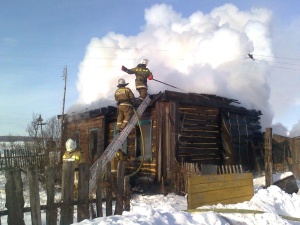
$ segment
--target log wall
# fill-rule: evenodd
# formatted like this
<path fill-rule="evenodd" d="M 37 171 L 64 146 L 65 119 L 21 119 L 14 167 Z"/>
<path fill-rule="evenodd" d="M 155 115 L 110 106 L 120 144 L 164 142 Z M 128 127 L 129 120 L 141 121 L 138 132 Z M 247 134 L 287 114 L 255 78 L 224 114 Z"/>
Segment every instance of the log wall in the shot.
<path fill-rule="evenodd" d="M 187 105 L 180 104 L 178 109 L 179 115 L 178 140 L 178 150 L 177 157 L 179 162 L 196 162 L 200 164 L 212 164 L 219 165 L 222 159 L 221 156 L 222 144 L 220 130 L 220 123 L 219 112 L 218 108 Z"/>

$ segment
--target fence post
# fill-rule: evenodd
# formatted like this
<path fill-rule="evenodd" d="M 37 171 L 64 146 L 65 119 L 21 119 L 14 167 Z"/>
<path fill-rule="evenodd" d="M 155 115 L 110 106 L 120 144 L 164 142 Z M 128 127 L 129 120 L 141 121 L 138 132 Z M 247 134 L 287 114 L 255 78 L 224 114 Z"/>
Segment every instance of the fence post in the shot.
<path fill-rule="evenodd" d="M 265 147 L 265 175 L 266 187 L 268 187 L 273 184 L 273 178 L 272 165 L 273 167 L 272 158 L 272 128 L 266 128 L 265 130 L 264 145 L 265 143 L 264 149 Z"/>
<path fill-rule="evenodd" d="M 62 179 L 62 201 L 63 203 L 61 209 L 61 216 L 60 225 L 72 224 L 73 222 L 73 211 L 74 207 L 73 203 L 74 183 L 75 160 L 69 159 L 65 160 L 63 160 Z"/>
<path fill-rule="evenodd" d="M 46 183 L 47 201 L 46 220 L 46 224 L 49 225 L 56 225 L 57 223 L 57 209 L 54 205 L 55 189 L 54 191 L 55 186 L 54 177 L 54 167 L 52 166 L 47 166 L 45 171 L 46 173 Z"/>
<path fill-rule="evenodd" d="M 78 167 L 79 176 L 78 189 L 78 198 L 77 217 L 77 222 L 79 222 L 85 219 L 89 219 L 90 218 L 89 213 L 89 172 L 90 164 L 88 163 L 80 163 Z"/>
<path fill-rule="evenodd" d="M 40 203 L 39 188 L 38 177 L 37 168 L 35 167 L 28 167 L 27 170 L 29 185 L 29 193 L 30 199 L 31 215 L 32 225 L 38 225 L 42 224 L 41 219 L 41 210 Z"/>
<path fill-rule="evenodd" d="M 115 215 L 122 215 L 123 209 L 123 203 L 124 185 L 124 177 L 125 163 L 122 159 L 118 164 L 117 175 L 117 189 L 116 202 L 115 211 Z"/>
<path fill-rule="evenodd" d="M 106 216 L 108 216 L 112 215 L 112 186 L 111 169 L 111 162 L 108 162 L 106 168 Z"/>
<path fill-rule="evenodd" d="M 125 176 L 124 181 L 124 210 L 126 211 L 130 211 L 130 200 L 131 196 L 130 187 L 130 178 L 129 176 Z"/>
<path fill-rule="evenodd" d="M 102 177 L 102 162 L 99 162 L 97 171 L 96 172 L 96 185 L 97 183 L 96 190 L 96 203 L 97 217 L 103 217 L 102 199 L 102 188 L 101 190 L 102 184 L 101 185 Z"/>
<path fill-rule="evenodd" d="M 7 220 L 8 225 L 14 225 L 16 224 L 25 225 L 24 218 L 23 210 L 24 204 L 23 187 L 21 175 L 21 170 L 19 169 L 10 169 L 5 172 L 6 180 L 5 188 L 6 194 L 6 208 L 8 209 L 8 213 Z"/>

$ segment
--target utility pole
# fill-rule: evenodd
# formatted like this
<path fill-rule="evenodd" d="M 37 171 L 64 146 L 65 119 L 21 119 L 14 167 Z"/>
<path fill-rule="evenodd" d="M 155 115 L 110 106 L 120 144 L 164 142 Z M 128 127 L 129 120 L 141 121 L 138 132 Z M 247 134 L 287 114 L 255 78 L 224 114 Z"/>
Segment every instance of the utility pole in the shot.
<path fill-rule="evenodd" d="M 43 118 L 42 120 L 41 113 L 38 118 L 36 120 L 37 129 L 38 131 L 38 126 L 40 126 L 41 130 L 41 137 L 43 141 L 43 133 L 42 126 L 47 124 L 45 123 L 43 123 Z"/>
<path fill-rule="evenodd" d="M 63 71 L 63 76 L 62 76 L 64 81 L 64 85 L 63 102 L 62 110 L 61 125 L 61 145 L 60 160 L 62 166 L 62 162 L 64 150 L 63 140 L 64 134 L 64 116 L 65 100 L 66 92 L 67 76 L 67 67 L 66 65 Z"/>

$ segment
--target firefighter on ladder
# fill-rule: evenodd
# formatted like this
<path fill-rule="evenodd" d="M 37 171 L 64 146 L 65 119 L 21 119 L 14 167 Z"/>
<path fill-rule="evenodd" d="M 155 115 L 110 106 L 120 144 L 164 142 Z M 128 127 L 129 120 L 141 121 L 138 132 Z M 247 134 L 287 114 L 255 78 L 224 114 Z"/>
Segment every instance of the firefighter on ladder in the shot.
<path fill-rule="evenodd" d="M 133 114 L 132 104 L 133 104 L 135 98 L 133 93 L 130 88 L 126 87 L 129 83 L 126 83 L 124 79 L 119 79 L 118 82 L 118 86 L 117 84 L 118 89 L 116 90 L 114 95 L 117 102 L 118 110 L 117 122 L 117 126 L 116 128 L 117 132 L 121 132 L 126 126 Z"/>
<path fill-rule="evenodd" d="M 140 95 L 138 99 L 137 98 L 137 103 L 141 103 L 144 100 L 148 93 L 147 92 L 148 88 L 147 83 L 147 79 L 152 81 L 153 77 L 152 73 L 147 67 L 149 60 L 147 59 L 142 59 L 138 65 L 135 68 L 129 69 L 124 66 L 121 67 L 122 71 L 123 71 L 129 74 L 135 74 L 136 77 L 135 82 L 136 89 L 139 93 Z"/>
<path fill-rule="evenodd" d="M 77 146 L 76 142 L 72 139 L 68 139 L 66 142 L 65 147 L 66 145 L 66 150 L 63 156 L 63 160 L 75 160 L 75 166 L 74 183 L 74 196 L 76 196 L 78 192 L 78 183 L 79 177 L 78 170 L 79 164 L 81 160 L 81 153 L 79 149 L 75 149 L 77 148 Z"/>

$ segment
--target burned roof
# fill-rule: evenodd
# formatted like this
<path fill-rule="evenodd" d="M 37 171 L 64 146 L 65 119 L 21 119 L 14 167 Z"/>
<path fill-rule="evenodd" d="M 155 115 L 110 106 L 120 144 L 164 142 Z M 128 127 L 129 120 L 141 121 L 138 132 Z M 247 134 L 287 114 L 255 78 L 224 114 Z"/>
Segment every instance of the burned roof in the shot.
<path fill-rule="evenodd" d="M 202 106 L 216 107 L 217 108 L 226 109 L 226 111 L 233 111 L 237 112 L 241 114 L 253 114 L 258 115 L 256 116 L 262 115 L 261 111 L 253 109 L 249 110 L 243 107 L 232 105 L 232 103 L 236 104 L 240 104 L 237 100 L 219 96 L 211 94 L 188 93 L 175 92 L 171 91 L 165 91 L 161 97 L 162 101 L 173 101 L 184 104 L 188 104 Z"/>
<path fill-rule="evenodd" d="M 165 92 L 149 95 L 152 100 L 149 106 L 154 105 L 155 102 L 160 101 L 172 101 L 177 102 L 183 104 L 188 104 L 202 106 L 214 107 L 224 109 L 227 111 L 233 111 L 237 112 L 241 114 L 245 114 L 249 115 L 249 114 L 258 116 L 261 115 L 261 111 L 253 109 L 249 110 L 242 107 L 232 105 L 232 103 L 236 104 L 240 104 L 237 100 L 219 96 L 211 94 L 195 93 L 186 93 L 170 91 L 166 90 Z M 113 106 L 104 107 L 83 112 L 75 114 L 69 114 L 65 115 L 67 119 L 71 119 L 79 120 L 101 116 L 107 116 L 115 114 L 117 110 L 117 108 Z M 61 118 L 61 115 L 58 115 L 58 118 Z"/>

